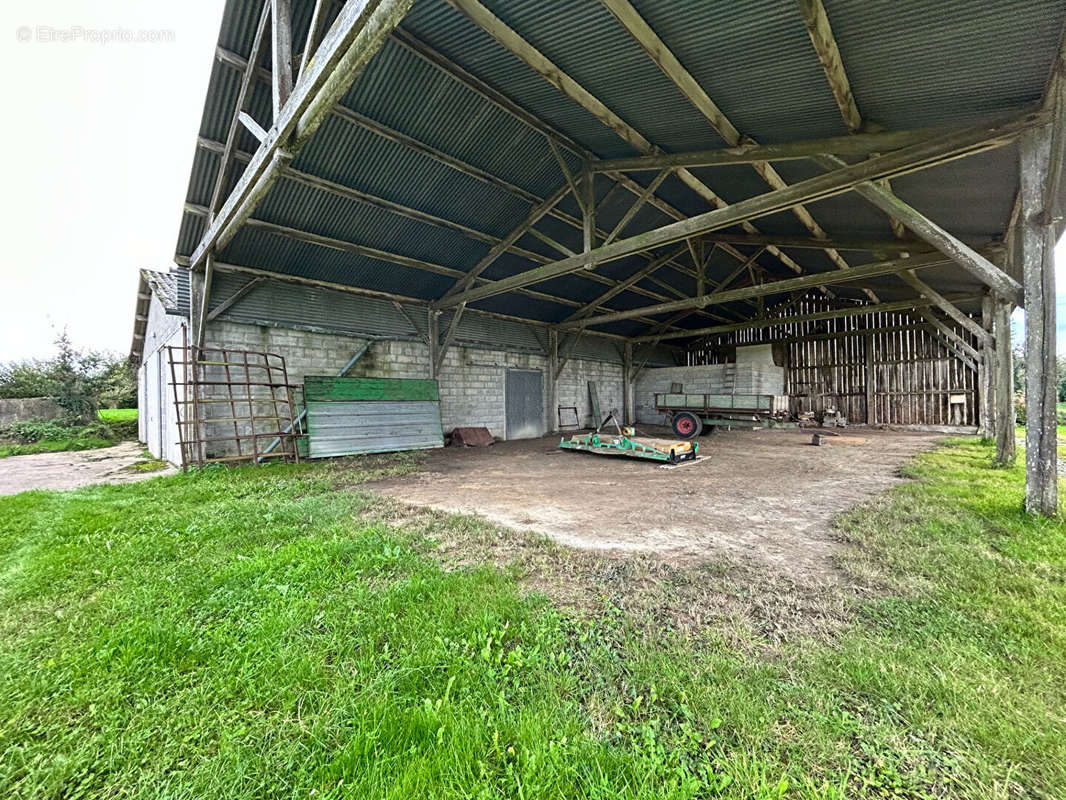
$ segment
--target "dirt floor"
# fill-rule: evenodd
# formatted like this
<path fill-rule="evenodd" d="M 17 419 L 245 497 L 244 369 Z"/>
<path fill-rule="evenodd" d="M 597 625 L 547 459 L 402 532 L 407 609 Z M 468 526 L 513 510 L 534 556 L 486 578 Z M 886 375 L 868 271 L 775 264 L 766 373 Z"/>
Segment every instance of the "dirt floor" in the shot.
<path fill-rule="evenodd" d="M 683 565 L 725 560 L 761 566 L 796 581 L 834 582 L 839 574 L 832 559 L 839 546 L 829 526 L 833 517 L 899 481 L 898 468 L 916 453 L 932 447 L 943 435 L 846 428 L 821 447 L 811 446 L 811 431 L 779 430 L 717 432 L 700 440 L 701 461 L 667 470 L 652 462 L 557 450 L 558 437 L 498 443 L 488 448 L 447 448 L 427 453 L 420 473 L 370 484 L 377 491 L 414 505 L 481 516 L 504 526 L 543 533 L 561 544 L 606 553 L 652 553 Z"/>
<path fill-rule="evenodd" d="M 84 451 L 47 453 L 6 457 L 0 460 L 0 496 L 37 489 L 66 490 L 99 483 L 128 483 L 175 472 L 173 467 L 153 472 L 143 472 L 127 469 L 130 465 L 143 460 L 144 446 L 136 442 L 124 442 L 116 446 Z"/>

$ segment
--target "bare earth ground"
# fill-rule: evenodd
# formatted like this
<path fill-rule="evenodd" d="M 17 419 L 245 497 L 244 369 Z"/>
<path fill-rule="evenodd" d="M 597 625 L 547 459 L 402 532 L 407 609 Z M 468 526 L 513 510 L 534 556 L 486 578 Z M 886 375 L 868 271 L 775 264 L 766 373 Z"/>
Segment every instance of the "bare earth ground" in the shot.
<path fill-rule="evenodd" d="M 789 578 L 792 583 L 835 582 L 839 573 L 832 559 L 840 547 L 829 526 L 833 517 L 900 481 L 898 468 L 915 454 L 933 446 L 943 435 L 847 428 L 820 447 L 810 446 L 811 431 L 783 430 L 718 432 L 700 439 L 701 462 L 667 470 L 652 462 L 557 450 L 558 437 L 499 443 L 487 448 L 447 448 L 427 453 L 420 473 L 370 484 L 369 488 L 415 506 L 476 515 L 511 528 L 542 533 L 562 544 L 607 555 L 648 554 L 677 566 L 726 561 Z"/>
<path fill-rule="evenodd" d="M 136 442 L 124 442 L 116 446 L 84 451 L 47 453 L 16 456 L 0 459 L 0 496 L 37 489 L 66 490 L 99 483 L 129 483 L 176 472 L 173 466 L 152 473 L 123 469 L 143 459 L 143 445 Z"/>

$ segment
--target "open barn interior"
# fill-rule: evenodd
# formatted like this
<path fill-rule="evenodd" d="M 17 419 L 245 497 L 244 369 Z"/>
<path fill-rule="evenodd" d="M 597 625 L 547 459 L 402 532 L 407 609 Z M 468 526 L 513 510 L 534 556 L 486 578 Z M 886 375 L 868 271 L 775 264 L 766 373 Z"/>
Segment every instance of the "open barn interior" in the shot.
<path fill-rule="evenodd" d="M 1054 290 L 1051 249 L 1061 230 L 1064 2 L 953 4 L 811 0 L 727 4 L 646 0 L 523 2 L 464 0 L 228 0 L 222 23 L 171 270 L 143 272 L 132 355 L 140 366 L 142 436 L 154 453 L 180 464 L 327 456 L 435 446 L 454 428 L 482 427 L 506 442 L 549 436 L 562 428 L 595 428 L 615 409 L 619 428 L 672 425 L 686 412 L 717 429 L 745 415 L 786 426 L 811 421 L 978 433 L 997 439 L 999 460 L 1015 458 L 1010 315 L 1020 305 L 1026 312 L 1029 508 L 1055 510 Z"/>

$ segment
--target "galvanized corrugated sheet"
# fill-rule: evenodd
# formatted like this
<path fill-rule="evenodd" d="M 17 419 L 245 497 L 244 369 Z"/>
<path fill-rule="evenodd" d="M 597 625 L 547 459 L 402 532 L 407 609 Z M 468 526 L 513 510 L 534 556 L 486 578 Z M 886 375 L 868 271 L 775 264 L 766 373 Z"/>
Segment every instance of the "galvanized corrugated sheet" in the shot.
<path fill-rule="evenodd" d="M 483 315 L 464 313 L 455 334 L 457 343 L 466 343 L 509 350 L 522 350 L 543 353 L 546 342 L 539 340 L 531 326 L 522 323 L 488 317 Z M 452 315 L 450 312 L 442 315 L 439 328 L 444 331 L 450 323 Z"/>
<path fill-rule="evenodd" d="M 175 277 L 175 312 L 181 314 L 186 314 L 187 310 L 191 308 L 191 297 L 190 276 L 188 270 L 182 269 L 176 269 L 172 271 Z"/>
<path fill-rule="evenodd" d="M 317 458 L 444 447 L 439 402 L 307 402 L 309 457 Z"/>
<path fill-rule="evenodd" d="M 609 340 L 599 337 L 582 336 L 574 347 L 572 353 L 572 357 L 582 359 L 601 361 L 619 364 L 623 363 L 622 343 Z"/>
<path fill-rule="evenodd" d="M 592 115 L 566 98 L 511 54 L 497 45 L 490 35 L 481 30 L 448 5 L 434 1 L 415 3 L 404 22 L 403 27 L 426 41 L 436 50 L 505 93 L 539 118 L 569 134 L 594 152 L 604 156 L 633 154 L 632 150 Z M 568 3 L 542 7 L 543 15 L 547 20 L 572 8 L 574 4 Z"/>
<path fill-rule="evenodd" d="M 949 123 L 1039 99 L 1062 38 L 1063 4 L 1057 0 L 1027 0 L 1023 2 L 932 3 L 921 0 L 864 0 L 861 4 L 844 0 L 826 0 L 825 4 L 858 106 L 864 117 L 890 129 Z"/>
<path fill-rule="evenodd" d="M 237 322 L 252 324 L 262 323 L 309 328 L 358 336 L 420 336 L 423 331 L 413 329 L 410 321 L 389 301 L 349 294 L 325 288 L 298 284 L 268 281 L 257 285 L 246 295 L 223 312 L 222 317 Z M 216 308 L 254 278 L 234 273 L 220 273 L 216 277 L 210 307 Z M 425 315 L 425 310 L 411 307 L 407 311 L 414 320 Z"/>
<path fill-rule="evenodd" d="M 945 4 L 919 0 L 825 1 L 860 110 L 868 120 L 893 128 L 957 122 L 1039 97 L 1061 36 L 1066 0 Z M 843 125 L 794 0 L 710 3 L 699 0 L 632 0 L 641 14 L 742 132 L 766 143 L 844 133 Z M 542 197 L 563 181 L 541 135 L 464 87 L 397 41 L 389 41 L 345 97 L 345 105 Z M 592 0 L 484 0 L 489 8 L 654 143 L 669 150 L 714 147 L 719 138 L 602 5 Z M 471 177 L 334 115 L 328 119 L 297 160 L 297 168 L 501 237 L 528 212 L 529 203 L 495 186 Z M 601 157 L 632 154 L 631 147 L 441 0 L 418 0 L 402 27 Z M 477 262 L 488 247 L 461 235 L 279 180 L 256 216 L 465 270 Z M 1003 233 L 1016 180 L 1013 150 L 1005 149 L 897 180 L 899 194 L 954 232 L 980 240 Z M 222 261 L 434 300 L 448 290 L 453 279 L 246 229 L 219 255 Z M 240 81 L 240 71 L 218 61 L 213 69 L 199 133 L 216 141 L 224 141 Z M 882 216 L 850 197 L 825 200 L 809 209 L 830 233 L 887 233 Z M 218 43 L 241 56 L 248 56 L 262 0 L 229 0 Z M 727 201 L 735 201 L 767 190 L 750 167 L 700 169 L 699 176 Z M 574 307 L 510 294 L 479 302 L 477 307 L 547 321 L 561 320 Z M 193 163 L 187 200 L 199 204 L 209 202 L 218 156 L 199 148 Z M 536 287 L 582 303 L 602 292 L 603 285 L 570 275 Z M 708 209 L 706 202 L 672 176 L 657 194 L 688 215 Z M 176 252 L 189 255 L 203 230 L 203 218 L 185 213 Z M 758 221 L 763 231 L 804 234 L 793 215 L 782 213 Z M 493 279 L 529 268 L 530 261 L 506 255 L 485 274 Z M 261 82 L 252 94 L 251 113 L 264 124 L 269 120 L 269 89 Z M 613 227 L 631 197 L 622 192 L 602 210 L 601 227 Z M 645 208 L 626 230 L 632 235 L 667 221 L 662 214 Z M 548 218 L 540 224 L 573 250 L 579 240 L 575 230 Z M 789 253 L 811 272 L 832 267 L 818 250 Z M 295 0 L 296 42 L 301 42 L 313 0 Z M 603 267 L 604 274 L 622 278 L 646 263 L 640 258 Z M 782 163 L 778 169 L 791 181 L 814 174 L 809 165 Z M 619 309 L 647 303 L 648 297 L 625 292 L 608 304 Z M 629 320 L 604 329 L 622 334 L 646 332 L 646 325 Z M 666 270 L 660 277 L 686 292 L 692 279 Z M 554 252 L 526 236 L 521 245 L 551 258 Z M 256 142 L 242 132 L 241 147 L 252 149 Z M 765 267 L 779 275 L 782 267 L 768 258 Z M 943 288 L 961 278 L 945 274 Z M 569 199 L 559 207 L 578 213 Z M 704 324 L 696 315 L 682 324 Z"/>

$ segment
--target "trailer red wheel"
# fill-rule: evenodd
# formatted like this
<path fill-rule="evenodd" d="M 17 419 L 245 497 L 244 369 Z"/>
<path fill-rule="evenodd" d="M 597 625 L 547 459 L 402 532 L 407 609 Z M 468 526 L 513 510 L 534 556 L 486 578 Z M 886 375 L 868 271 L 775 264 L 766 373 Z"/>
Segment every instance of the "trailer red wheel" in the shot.
<path fill-rule="evenodd" d="M 702 431 L 702 422 L 699 417 L 690 412 L 683 411 L 675 414 L 672 420 L 672 426 L 675 433 L 682 439 L 691 439 L 699 436 Z"/>

